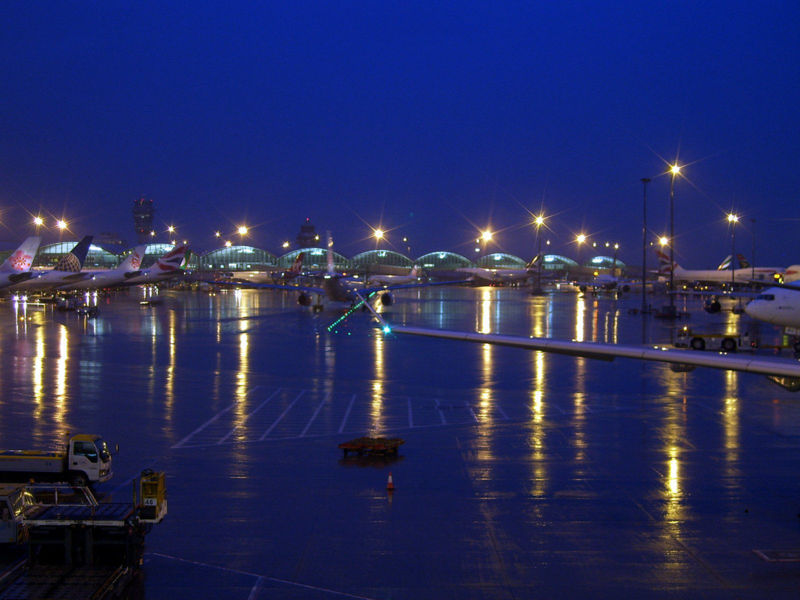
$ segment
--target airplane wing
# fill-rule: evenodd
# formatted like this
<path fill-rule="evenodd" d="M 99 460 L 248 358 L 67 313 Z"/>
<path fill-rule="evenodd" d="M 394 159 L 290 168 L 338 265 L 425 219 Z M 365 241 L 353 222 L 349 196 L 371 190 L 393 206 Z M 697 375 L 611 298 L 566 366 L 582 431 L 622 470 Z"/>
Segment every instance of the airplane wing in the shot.
<path fill-rule="evenodd" d="M 662 345 L 637 346 L 558 340 L 546 338 L 532 338 L 495 334 L 487 334 L 387 325 L 391 333 L 406 335 L 413 335 L 509 346 L 611 361 L 617 357 L 670 363 L 680 365 L 700 366 L 768 375 L 800 378 L 800 362 L 792 360 L 769 359 L 750 356 L 738 356 L 722 353 L 710 353 L 670 348 Z"/>
<path fill-rule="evenodd" d="M 485 334 L 431 329 L 403 326 L 393 326 L 386 324 L 382 330 L 386 333 L 393 333 L 403 335 L 412 335 L 508 346 L 610 361 L 617 357 L 669 363 L 677 370 L 690 370 L 697 366 L 745 372 L 765 375 L 783 387 L 792 391 L 800 391 L 800 362 L 792 360 L 771 359 L 748 356 L 738 356 L 722 353 L 718 354 L 676 349 L 658 345 L 646 346 L 626 346 L 622 345 L 558 340 L 543 338 L 527 338 L 496 334 Z"/>
<path fill-rule="evenodd" d="M 325 290 L 319 287 L 292 285 L 270 284 L 264 283 L 237 281 L 204 280 L 209 284 L 252 289 L 276 289 L 286 291 L 301 292 L 321 294 L 325 294 Z"/>
<path fill-rule="evenodd" d="M 406 289 L 428 287 L 438 286 L 468 284 L 473 282 L 468 279 L 463 280 L 447 281 L 442 281 L 419 283 L 396 284 L 381 286 L 374 286 L 358 290 L 359 294 L 367 296 L 373 293 L 390 290 Z"/>

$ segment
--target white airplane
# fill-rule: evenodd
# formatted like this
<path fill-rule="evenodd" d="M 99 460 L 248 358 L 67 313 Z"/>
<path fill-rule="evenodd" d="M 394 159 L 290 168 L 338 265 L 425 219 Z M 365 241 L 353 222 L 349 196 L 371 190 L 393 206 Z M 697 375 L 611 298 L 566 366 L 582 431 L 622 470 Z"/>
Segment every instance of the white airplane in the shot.
<path fill-rule="evenodd" d="M 76 282 L 68 283 L 59 287 L 58 290 L 93 290 L 103 288 L 108 288 L 122 285 L 129 279 L 137 276 L 142 273 L 139 269 L 146 250 L 146 245 L 141 245 L 135 247 L 131 253 L 117 268 L 104 271 L 93 271 L 87 273 L 92 277 Z"/>
<path fill-rule="evenodd" d="M 674 262 L 673 267 L 673 280 L 677 282 L 703 282 L 720 284 L 739 283 L 746 284 L 756 282 L 771 283 L 775 281 L 776 277 L 782 276 L 785 270 L 779 267 L 752 267 L 733 269 L 721 269 L 693 270 L 685 269 Z M 660 275 L 668 278 L 670 270 L 670 259 L 663 251 L 656 251 L 661 266 L 659 270 Z"/>
<path fill-rule="evenodd" d="M 183 273 L 186 265 L 189 259 L 189 250 L 188 246 L 184 245 L 175 248 L 171 250 L 158 259 L 151 267 L 132 273 L 120 284 L 125 286 L 154 284 L 177 276 Z"/>
<path fill-rule="evenodd" d="M 80 281 L 91 277 L 91 273 L 81 271 L 84 262 L 88 253 L 91 244 L 92 236 L 86 236 L 68 253 L 60 258 L 54 269 L 41 272 L 30 278 L 20 282 L 12 284 L 11 289 L 14 293 L 23 292 L 43 291 L 57 288 L 63 285 Z"/>
<path fill-rule="evenodd" d="M 281 280 L 286 281 L 294 279 L 302 274 L 302 265 L 305 254 L 304 252 L 299 252 L 292 265 L 288 270 L 282 271 L 244 271 L 236 272 L 234 276 L 226 276 L 226 280 L 217 283 L 233 283 L 237 282 L 242 284 L 255 283 L 276 283 Z"/>
<path fill-rule="evenodd" d="M 535 257 L 522 269 L 492 268 L 474 267 L 463 267 L 456 269 L 456 272 L 461 273 L 469 277 L 474 281 L 478 283 L 484 282 L 490 284 L 502 284 L 510 282 L 519 281 L 534 277 L 537 271 L 535 266 L 537 257 Z"/>
<path fill-rule="evenodd" d="M 35 275 L 31 271 L 33 261 L 41 241 L 40 236 L 32 236 L 25 239 L 21 245 L 0 265 L 0 289 L 20 282 L 29 279 Z"/>
<path fill-rule="evenodd" d="M 796 329 L 800 329 L 800 282 L 794 282 L 780 286 L 775 286 L 767 288 L 745 305 L 744 310 L 747 315 L 755 319 L 767 322 L 772 324 Z"/>
<path fill-rule="evenodd" d="M 367 280 L 367 285 L 386 286 L 392 285 L 413 283 L 417 281 L 421 274 L 416 264 L 411 270 L 408 275 L 400 275 L 378 274 L 369 276 Z"/>
<path fill-rule="evenodd" d="M 614 292 L 618 294 L 625 292 L 629 292 L 634 286 L 638 286 L 640 289 L 641 283 L 619 278 L 613 275 L 604 273 L 593 276 L 593 279 L 587 282 L 573 282 L 583 294 L 589 291 L 594 294 L 601 292 Z"/>

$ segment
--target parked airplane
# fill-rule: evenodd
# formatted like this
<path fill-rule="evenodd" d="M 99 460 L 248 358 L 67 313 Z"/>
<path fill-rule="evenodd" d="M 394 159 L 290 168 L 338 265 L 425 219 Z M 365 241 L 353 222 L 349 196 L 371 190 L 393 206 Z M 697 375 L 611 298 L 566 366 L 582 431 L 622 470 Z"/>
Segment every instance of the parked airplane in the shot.
<path fill-rule="evenodd" d="M 298 293 L 297 302 L 303 306 L 313 306 L 315 312 L 322 309 L 324 300 L 347 303 L 353 306 L 370 298 L 377 293 L 379 302 L 384 306 L 389 306 L 393 304 L 394 298 L 390 291 L 398 289 L 422 287 L 437 285 L 450 285 L 464 282 L 447 282 L 394 284 L 386 286 L 366 286 L 362 280 L 337 273 L 334 268 L 333 249 L 333 243 L 329 234 L 328 239 L 327 262 L 327 271 L 321 278 L 321 285 L 317 286 L 256 283 L 245 283 L 238 281 L 218 281 L 208 282 L 220 285 L 242 286 L 263 289 L 275 289 L 294 292 Z"/>
<path fill-rule="evenodd" d="M 369 276 L 367 280 L 367 285 L 387 286 L 392 285 L 412 283 L 417 282 L 420 275 L 419 268 L 415 265 L 411 270 L 408 275 L 400 275 L 378 274 Z"/>
<path fill-rule="evenodd" d="M 32 236 L 25 239 L 21 245 L 0 265 L 0 289 L 20 282 L 29 279 L 35 275 L 31 271 L 32 263 L 41 241 L 41 238 L 37 236 Z"/>
<path fill-rule="evenodd" d="M 456 269 L 456 272 L 461 273 L 469 277 L 477 283 L 502 284 L 517 281 L 522 281 L 535 276 L 536 272 L 535 266 L 537 258 L 536 256 L 522 269 L 491 268 L 475 267 L 464 267 Z"/>
<path fill-rule="evenodd" d="M 766 289 L 745 305 L 744 310 L 750 317 L 776 325 L 800 329 L 800 281 L 779 286 L 774 286 Z"/>
<path fill-rule="evenodd" d="M 189 259 L 189 251 L 188 246 L 184 245 L 175 248 L 171 250 L 158 259 L 151 267 L 139 271 L 127 277 L 121 285 L 126 286 L 152 284 L 167 280 L 182 274 Z"/>
<path fill-rule="evenodd" d="M 297 277 L 302 274 L 302 265 L 305 253 L 301 251 L 296 257 L 292 265 L 288 270 L 282 271 L 240 271 L 233 274 L 226 275 L 226 280 L 218 283 L 239 283 L 243 284 L 254 283 L 276 283 L 280 281 L 288 281 Z"/>
<path fill-rule="evenodd" d="M 130 278 L 138 276 L 142 273 L 139 269 L 146 250 L 146 245 L 141 245 L 135 247 L 131 253 L 117 268 L 104 271 L 99 271 L 87 272 L 90 278 L 75 282 L 68 283 L 58 287 L 59 290 L 91 290 L 119 286 L 125 284 Z"/>
<path fill-rule="evenodd" d="M 773 283 L 777 276 L 781 276 L 784 272 L 784 268 L 774 267 L 751 267 L 734 269 L 698 270 L 692 270 L 684 269 L 674 262 L 673 267 L 673 280 L 677 282 L 698 282 L 722 284 L 727 284 L 732 282 L 745 284 L 754 282 Z M 656 253 L 659 259 L 661 267 L 658 272 L 665 277 L 669 277 L 670 267 L 670 258 L 663 252 L 657 249 Z"/>
<path fill-rule="evenodd" d="M 41 272 L 30 278 L 12 285 L 11 289 L 15 292 L 29 292 L 50 290 L 66 284 L 73 283 L 90 278 L 92 274 L 81 270 L 89 250 L 93 236 L 86 236 L 68 253 L 60 258 L 54 269 Z"/>

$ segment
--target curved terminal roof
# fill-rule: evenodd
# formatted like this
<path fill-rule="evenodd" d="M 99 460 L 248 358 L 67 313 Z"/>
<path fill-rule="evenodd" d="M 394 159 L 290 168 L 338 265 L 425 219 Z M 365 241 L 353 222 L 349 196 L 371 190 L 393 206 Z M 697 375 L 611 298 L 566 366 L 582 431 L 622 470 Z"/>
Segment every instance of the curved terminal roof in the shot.
<path fill-rule="evenodd" d="M 543 269 L 556 270 L 578 266 L 577 262 L 562 255 L 546 254 L 543 258 Z"/>
<path fill-rule="evenodd" d="M 238 245 L 218 249 L 210 251 L 198 257 L 198 268 L 204 270 L 221 269 L 237 271 L 262 270 L 275 268 L 277 260 L 274 255 L 264 250 L 250 246 Z"/>
<path fill-rule="evenodd" d="M 473 266 L 470 260 L 465 257 L 456 253 L 444 251 L 427 253 L 417 259 L 416 264 L 426 270 L 447 269 L 454 269 Z"/>
<path fill-rule="evenodd" d="M 404 255 L 394 251 L 381 249 L 376 249 L 360 253 L 351 258 L 351 263 L 354 268 L 369 265 L 380 265 L 404 267 L 410 268 L 414 266 L 414 261 Z"/>
<path fill-rule="evenodd" d="M 52 267 L 56 265 L 61 256 L 68 253 L 77 245 L 78 241 L 63 241 L 45 245 L 40 247 L 33 263 L 33 267 Z M 115 268 L 120 262 L 120 257 L 93 244 L 91 244 L 84 265 L 85 269 L 100 268 Z"/>
<path fill-rule="evenodd" d="M 517 269 L 524 268 L 527 263 L 522 258 L 506 253 L 493 253 L 479 258 L 476 262 L 477 266 L 488 269 L 499 268 L 510 268 Z"/>
<path fill-rule="evenodd" d="M 621 261 L 613 257 L 603 256 L 596 256 L 590 259 L 590 265 L 595 268 L 617 268 L 624 269 L 626 265 Z"/>
<path fill-rule="evenodd" d="M 290 268 L 295 260 L 298 254 L 303 253 L 302 271 L 327 271 L 327 248 L 301 248 L 291 251 L 276 259 L 276 264 L 279 268 L 284 269 Z M 341 271 L 351 268 L 351 261 L 343 255 L 333 251 L 334 267 L 336 270 Z"/>

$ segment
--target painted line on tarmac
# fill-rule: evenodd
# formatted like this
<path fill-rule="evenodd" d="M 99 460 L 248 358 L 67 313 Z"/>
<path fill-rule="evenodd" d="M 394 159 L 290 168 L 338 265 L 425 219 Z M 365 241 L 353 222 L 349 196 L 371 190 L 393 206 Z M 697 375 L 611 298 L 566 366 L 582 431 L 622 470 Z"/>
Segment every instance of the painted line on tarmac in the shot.
<path fill-rule="evenodd" d="M 184 444 L 195 435 L 217 420 L 223 415 L 235 407 L 241 400 L 230 405 L 219 412 L 206 422 L 177 443 L 172 446 L 171 449 L 177 449 L 183 447 Z M 260 386 L 258 386 L 248 391 L 244 396 L 245 399 L 252 391 L 256 390 Z"/>
<path fill-rule="evenodd" d="M 257 579 L 251 591 L 249 598 L 254 598 L 253 594 L 264 580 L 288 585 L 335 595 L 356 600 L 377 600 L 374 598 L 357 595 L 321 587 L 259 574 L 247 571 L 239 570 L 183 558 L 167 554 L 152 552 L 148 552 L 145 556 L 153 556 L 185 563 L 197 566 L 209 568 L 234 574 L 248 576 Z"/>

